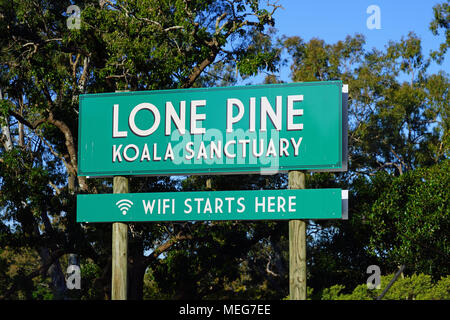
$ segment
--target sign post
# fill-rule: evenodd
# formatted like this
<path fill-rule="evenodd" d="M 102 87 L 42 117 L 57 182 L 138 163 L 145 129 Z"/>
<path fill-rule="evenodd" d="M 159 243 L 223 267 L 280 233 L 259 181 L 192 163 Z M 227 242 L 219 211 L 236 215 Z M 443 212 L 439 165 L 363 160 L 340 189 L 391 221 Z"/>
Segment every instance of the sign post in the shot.
<path fill-rule="evenodd" d="M 306 222 L 302 220 L 290 220 L 289 223 L 289 294 L 290 300 L 306 300 Z M 304 172 L 300 171 L 290 171 L 288 175 L 288 183 L 289 189 L 305 189 L 305 182 L 306 176 Z"/>
<path fill-rule="evenodd" d="M 123 222 L 114 222 L 112 226 L 112 279 L 111 296 L 112 300 L 127 300 L 127 264 L 128 242 L 128 225 Z M 128 178 L 121 176 L 116 176 L 113 180 L 113 193 L 129 193 L 129 187 Z"/>

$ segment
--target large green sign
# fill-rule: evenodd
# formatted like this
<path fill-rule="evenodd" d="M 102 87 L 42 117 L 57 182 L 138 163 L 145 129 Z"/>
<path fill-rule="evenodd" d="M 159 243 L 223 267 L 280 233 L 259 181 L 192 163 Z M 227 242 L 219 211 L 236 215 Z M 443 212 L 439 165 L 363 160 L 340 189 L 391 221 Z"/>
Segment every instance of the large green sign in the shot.
<path fill-rule="evenodd" d="M 345 196 L 341 189 L 300 189 L 298 190 L 273 190 L 237 191 L 185 192 L 148 193 L 112 194 L 89 194 L 77 196 L 77 222 L 134 222 L 157 221 L 218 220 L 267 220 L 300 219 L 340 219 L 345 217 Z"/>
<path fill-rule="evenodd" d="M 292 170 L 321 170 L 340 171 L 346 166 L 343 139 L 344 124 L 341 81 L 317 82 L 202 89 L 189 89 L 80 95 L 79 147 L 79 175 L 87 176 L 204 174 L 233 173 L 271 173 Z"/>

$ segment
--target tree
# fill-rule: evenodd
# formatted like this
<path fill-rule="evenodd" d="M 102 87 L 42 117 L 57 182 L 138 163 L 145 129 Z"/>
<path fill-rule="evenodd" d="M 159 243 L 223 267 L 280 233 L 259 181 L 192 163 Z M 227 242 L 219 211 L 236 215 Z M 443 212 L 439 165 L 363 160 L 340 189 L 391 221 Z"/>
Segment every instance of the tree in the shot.
<path fill-rule="evenodd" d="M 279 255 L 282 250 L 273 250 L 273 248 L 287 247 L 286 235 L 287 231 L 287 222 L 245 221 L 200 221 L 191 224 L 191 237 L 179 244 L 174 249 L 167 253 L 166 259 L 160 260 L 156 268 L 151 270 L 153 293 L 147 291 L 147 296 L 170 297 L 182 299 L 232 299 L 276 298 L 281 299 L 287 295 L 288 286 L 286 258 Z M 196 191 L 209 190 L 243 190 L 282 189 L 286 188 L 286 175 L 282 174 L 271 176 L 249 175 L 202 177 L 193 176 L 183 181 L 183 190 Z"/>
<path fill-rule="evenodd" d="M 373 264 L 383 265 L 389 271 L 395 270 L 399 262 L 408 263 L 410 273 L 415 271 L 412 256 L 404 256 L 402 260 L 389 259 L 371 250 L 371 244 L 389 247 L 395 243 L 386 238 L 376 237 L 376 223 L 369 215 L 386 192 L 394 186 L 396 177 L 421 172 L 419 168 L 438 165 L 448 157 L 448 75 L 442 72 L 430 75 L 426 73 L 431 61 L 422 54 L 421 40 L 412 32 L 398 42 L 389 42 L 385 50 L 368 50 L 364 47 L 365 41 L 362 35 L 347 36 L 345 40 L 330 45 L 317 38 L 306 43 L 299 37 L 283 38 L 283 44 L 292 58 L 292 79 L 296 81 L 341 80 L 350 85 L 350 171 L 343 174 L 320 173 L 308 176 L 308 188 L 340 187 L 351 191 L 350 221 L 308 222 L 308 285 L 313 287 L 319 298 L 322 289 L 333 283 L 344 283 L 350 288 L 364 280 L 366 267 Z M 171 258 L 165 261 L 166 265 L 151 275 L 161 283 L 170 283 L 166 289 L 171 290 L 182 283 L 187 287 L 198 286 L 194 291 L 181 293 L 181 297 L 266 297 L 279 298 L 288 294 L 282 289 L 287 287 L 286 265 L 287 259 L 286 231 L 281 224 L 270 231 L 274 236 L 264 236 L 257 242 L 247 247 L 246 238 L 239 238 L 240 228 L 236 225 L 222 233 L 216 231 L 213 237 L 204 239 L 201 243 L 188 241 L 192 247 L 170 252 Z M 253 188 L 254 185 L 246 185 L 249 177 L 239 177 L 237 182 L 230 178 L 213 177 L 212 181 L 215 188 L 222 190 L 235 183 L 236 187 Z M 248 255 L 228 255 L 227 246 L 231 246 L 230 241 L 240 241 Z M 232 264 L 224 263 L 226 271 L 216 268 L 211 263 L 201 264 L 211 256 L 218 261 L 236 259 Z M 433 226 L 445 230 L 446 219 L 430 209 L 427 213 L 435 218 Z M 206 177 L 200 178 L 193 177 L 186 181 L 203 188 L 206 184 Z M 185 270 L 177 269 L 181 265 L 188 266 L 190 277 L 183 279 Z M 436 270 L 443 267 L 444 260 L 433 259 Z M 260 226 L 245 224 L 250 234 Z M 412 216 L 409 222 L 412 228 L 420 223 Z M 273 82 L 277 80 L 272 73 L 265 81 Z M 391 236 L 395 234 L 393 229 L 386 228 L 385 232 Z M 272 188 L 285 188 L 282 184 L 271 184 Z M 218 258 L 215 253 L 221 250 L 226 254 Z M 443 190 L 445 184 L 436 186 L 436 190 Z M 435 204 L 443 200 L 434 197 Z M 397 225 L 405 222 L 396 218 Z M 236 231 L 236 238 L 229 237 Z M 163 290 L 164 294 L 175 292 Z M 432 235 L 436 240 L 440 235 Z"/>
<path fill-rule="evenodd" d="M 447 50 L 450 45 L 450 6 L 447 0 L 447 3 L 436 4 L 433 8 L 434 18 L 430 24 L 430 29 L 435 36 L 439 34 L 439 29 L 445 29 L 445 42 L 441 43 L 440 47 L 438 51 L 431 51 L 431 57 L 437 61 L 438 63 L 442 63 L 445 54 Z"/>
<path fill-rule="evenodd" d="M 389 42 L 384 51 L 376 49 L 367 51 L 364 46 L 365 41 L 361 35 L 347 36 L 345 40 L 330 45 L 319 39 L 313 39 L 306 43 L 299 37 L 284 38 L 283 43 L 292 58 L 292 80 L 297 81 L 341 80 L 349 85 L 349 171 L 341 174 L 319 173 L 308 176 L 307 183 L 309 188 L 339 187 L 350 190 L 350 200 L 349 221 L 309 222 L 308 231 L 315 234 L 308 243 L 308 283 L 319 296 L 321 290 L 333 283 L 345 283 L 347 287 L 354 287 L 363 280 L 367 266 L 373 264 L 383 265 L 392 272 L 400 262 L 410 266 L 409 272 L 422 271 L 437 276 L 437 269 L 448 272 L 441 257 L 448 254 L 447 244 L 439 244 L 439 252 L 427 255 L 416 246 L 426 246 L 429 240 L 444 237 L 436 233 L 430 234 L 430 238 L 421 238 L 413 232 L 414 228 L 420 229 L 422 219 L 429 221 L 435 231 L 448 229 L 446 207 L 445 184 L 425 185 L 418 184 L 430 197 L 413 200 L 408 189 L 396 188 L 396 179 L 407 179 L 413 175 L 409 183 L 424 174 L 423 168 L 442 165 L 449 155 L 448 132 L 448 75 L 443 72 L 431 75 L 427 73 L 431 60 L 422 54 L 421 41 L 413 32 L 398 42 Z M 419 217 L 404 207 L 408 201 L 414 202 L 416 208 L 423 206 L 423 217 Z M 392 216 L 389 196 L 404 199 L 396 204 L 396 216 Z M 417 241 L 414 248 L 399 242 L 398 238 L 404 239 L 414 233 L 412 241 Z M 418 256 L 425 258 L 427 269 L 417 263 Z M 390 253 L 390 261 L 382 252 L 392 253 L 391 249 L 397 253 L 396 260 Z M 401 226 L 404 222 L 408 224 L 409 235 Z M 391 228 L 385 221 L 393 223 L 398 229 Z M 370 249 L 380 248 L 375 255 Z M 439 179 L 443 175 L 434 171 Z M 406 254 L 406 250 L 411 250 L 415 253 Z M 427 206 L 430 200 L 435 205 Z M 421 255 L 414 257 L 420 251 Z"/>
<path fill-rule="evenodd" d="M 447 235 L 450 225 L 450 193 L 447 186 L 450 182 L 450 162 L 446 160 L 440 164 L 427 168 L 420 168 L 409 172 L 399 177 L 392 179 L 367 213 L 367 222 L 372 226 L 371 245 L 371 250 L 392 265 L 406 265 L 410 272 L 425 273 L 431 275 L 434 279 L 439 279 L 441 275 L 450 273 L 449 267 L 447 262 L 450 257 L 450 245 Z M 382 178 L 386 181 L 390 179 Z"/>
<path fill-rule="evenodd" d="M 64 273 L 58 259 L 69 253 L 76 253 L 95 262 L 104 270 L 101 281 L 107 288 L 109 280 L 110 230 L 108 225 L 80 225 L 75 222 L 75 197 L 77 193 L 111 192 L 111 181 L 89 180 L 77 175 L 78 95 L 85 93 L 110 92 L 117 90 L 148 90 L 193 87 L 203 73 L 221 64 L 234 67 L 243 75 L 250 75 L 267 68 L 273 71 L 279 58 L 271 48 L 261 51 L 249 50 L 258 34 L 263 34 L 266 28 L 273 25 L 276 5 L 261 6 L 258 1 L 171 1 L 102 1 L 84 0 L 76 3 L 82 11 L 80 29 L 69 29 L 65 13 L 71 1 L 15 1 L 0 2 L 1 57 L 0 86 L 1 91 L 2 141 L 0 170 L 2 222 L 17 225 L 7 236 L 2 237 L 2 245 L 19 246 L 23 243 L 38 251 L 41 261 L 40 272 L 51 275 L 54 298 L 62 298 L 65 294 Z M 157 264 L 159 255 L 189 237 L 191 225 L 187 224 L 166 224 L 130 225 L 130 298 L 141 298 L 145 269 L 152 264 Z M 147 191 L 160 190 L 173 190 L 177 183 L 169 178 L 149 178 L 134 184 L 136 189 L 143 188 Z M 28 274 L 31 279 L 38 271 Z M 150 255 L 144 256 L 145 251 L 152 251 Z"/>
<path fill-rule="evenodd" d="M 51 299 L 53 296 L 49 286 L 49 281 L 44 279 L 40 275 L 34 279 L 27 278 L 27 275 L 39 267 L 39 259 L 37 254 L 35 251 L 25 247 L 19 248 L 13 248 L 5 247 L 0 250 L 0 292 L 4 293 L 10 290 L 15 299 Z M 12 281 L 15 286 L 14 290 L 11 290 L 10 285 Z"/>
<path fill-rule="evenodd" d="M 340 187 L 350 190 L 350 220 L 344 221 L 308 222 L 308 283 L 317 293 L 335 283 L 343 283 L 350 289 L 363 281 L 368 264 L 384 264 L 391 272 L 400 263 L 406 264 L 410 273 L 416 268 L 437 277 L 445 267 L 448 248 L 444 231 L 448 229 L 448 192 L 449 120 L 448 73 L 428 74 L 431 60 L 422 53 L 421 40 L 412 32 L 398 42 L 390 42 L 385 49 L 366 50 L 363 35 L 349 36 L 333 45 L 316 38 L 306 42 L 299 37 L 282 38 L 283 47 L 273 46 L 271 28 L 278 5 L 261 6 L 257 0 L 188 1 L 184 0 L 107 1 L 81 0 L 76 3 L 81 9 L 81 29 L 68 29 L 66 11 L 71 1 L 36 1 L 14 0 L 0 2 L 0 62 L 0 122 L 0 246 L 4 255 L 24 247 L 38 259 L 39 265 L 24 266 L 18 278 L 9 272 L 11 261 L 0 255 L 2 298 L 50 296 L 36 281 L 40 275 L 48 282 L 54 298 L 68 297 L 63 279 L 67 254 L 80 254 L 83 279 L 94 285 L 81 291 L 81 298 L 109 298 L 111 229 L 109 224 L 77 224 L 75 218 L 76 193 L 111 193 L 112 179 L 89 179 L 77 176 L 78 94 L 121 90 L 153 90 L 234 84 L 238 76 L 245 77 L 267 70 L 266 82 L 275 82 L 281 49 L 285 48 L 292 57 L 292 81 L 341 80 L 349 85 L 349 172 L 340 174 L 320 173 L 308 176 L 307 188 Z M 142 298 L 144 282 L 155 291 L 146 290 L 146 297 L 183 298 L 239 297 L 280 298 L 287 296 L 287 229 L 285 223 L 231 222 L 215 222 L 130 224 L 129 249 L 129 299 Z M 190 177 L 183 181 L 169 177 L 132 178 L 131 192 L 205 190 L 207 179 L 213 190 L 286 188 L 286 175 L 268 176 L 241 176 Z M 447 40 L 431 57 L 441 62 L 448 47 L 448 5 L 442 4 L 434 7 L 435 18 L 430 27 L 435 35 L 445 29 Z M 441 255 L 436 256 L 426 250 L 429 241 Z M 390 229 L 378 227 L 388 224 Z"/>

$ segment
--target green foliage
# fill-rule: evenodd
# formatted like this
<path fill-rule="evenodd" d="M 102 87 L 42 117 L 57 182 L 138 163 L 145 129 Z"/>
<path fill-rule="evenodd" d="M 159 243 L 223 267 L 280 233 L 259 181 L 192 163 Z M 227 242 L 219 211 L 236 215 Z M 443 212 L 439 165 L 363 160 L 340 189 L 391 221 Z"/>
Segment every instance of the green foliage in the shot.
<path fill-rule="evenodd" d="M 211 222 L 202 222 L 192 223 L 191 239 L 177 245 L 151 272 L 152 279 L 150 283 L 153 289 L 148 294 L 149 298 L 157 294 L 161 297 L 207 299 L 280 299 L 286 296 L 288 284 L 286 263 L 287 259 L 286 253 L 288 244 L 286 238 L 287 224 L 280 222 L 247 222 L 239 221 Z M 193 176 L 183 181 L 183 190 L 207 190 L 206 180 L 209 179 L 212 190 L 242 190 L 266 188 L 285 188 L 286 182 L 286 175 L 264 176 L 239 175 L 235 176 L 215 176 L 209 177 Z"/>
<path fill-rule="evenodd" d="M 340 79 L 349 86 L 349 171 L 342 174 L 319 173 L 308 177 L 308 188 L 340 187 L 349 190 L 350 198 L 349 221 L 319 221 L 309 224 L 308 229 L 313 236 L 308 242 L 308 283 L 318 292 L 336 283 L 344 283 L 347 287 L 354 287 L 363 281 L 361 270 L 372 264 L 381 265 L 389 270 L 394 270 L 398 264 L 405 264 L 411 267 L 411 272 L 423 272 L 436 278 L 443 274 L 448 274 L 448 222 L 448 160 L 450 148 L 449 139 L 449 79 L 447 73 L 427 74 L 431 60 L 423 54 L 420 38 L 412 32 L 398 41 L 388 43 L 384 50 L 365 48 L 365 38 L 361 35 L 348 36 L 345 40 L 330 44 L 320 39 L 314 38 L 307 42 L 297 36 L 283 39 L 282 43 L 292 59 L 292 81 L 311 81 Z M 442 9 L 448 6 L 443 5 L 434 9 L 440 10 L 437 27 L 449 31 Z"/>
<path fill-rule="evenodd" d="M 450 191 L 448 187 L 450 183 L 450 164 L 448 160 L 429 168 L 421 168 L 407 173 L 394 179 L 379 196 L 367 214 L 367 221 L 372 227 L 372 234 L 370 243 L 372 252 L 395 264 L 406 264 L 416 272 L 423 272 L 437 277 L 443 274 L 450 274 L 447 262 L 450 257 L 450 245 L 447 235 L 450 228 Z"/>
<path fill-rule="evenodd" d="M 445 54 L 450 44 L 450 6 L 447 0 L 447 3 L 444 2 L 440 4 L 435 5 L 433 8 L 434 18 L 430 24 L 430 29 L 434 35 L 438 35 L 441 28 L 444 29 L 445 35 L 445 42 L 441 43 L 439 50 L 431 52 L 431 56 L 439 63 L 442 63 Z"/>
<path fill-rule="evenodd" d="M 409 277 L 400 278 L 392 285 L 383 298 L 383 300 L 450 300 L 450 276 L 443 277 L 438 281 L 434 282 L 431 276 L 422 273 L 414 274 Z M 381 276 L 381 289 L 368 289 L 366 284 L 362 284 L 356 287 L 350 294 L 340 293 L 345 289 L 345 285 L 335 285 L 322 291 L 321 300 L 374 300 L 382 293 L 392 279 L 394 275 Z"/>
<path fill-rule="evenodd" d="M 101 286 L 99 284 L 97 279 L 101 278 L 102 270 L 97 264 L 90 260 L 87 261 L 81 264 L 80 268 L 81 276 L 81 291 L 82 292 L 78 293 L 80 299 L 87 300 L 98 300 L 104 298 L 104 293 Z M 78 291 L 77 289 L 72 291 Z"/>
<path fill-rule="evenodd" d="M 45 279 L 39 279 L 38 277 L 36 285 L 36 289 L 32 292 L 32 299 L 35 300 L 53 300 L 54 297 L 49 285 L 46 283 Z"/>
<path fill-rule="evenodd" d="M 283 262 L 272 250 L 268 243 L 259 243 L 260 239 L 269 237 L 275 244 L 280 241 L 279 236 L 275 232 L 279 233 L 283 226 L 279 224 L 258 223 L 230 222 L 214 223 L 206 222 L 196 228 L 192 235 L 194 240 L 185 241 L 169 252 L 165 258 L 157 267 L 152 270 L 152 277 L 158 285 L 156 290 L 162 297 L 201 299 L 225 299 L 230 298 L 253 299 L 281 298 L 286 295 L 287 281 L 285 272 L 280 273 L 285 267 L 277 265 Z M 267 277 L 266 267 L 270 268 L 274 275 Z M 272 264 L 267 264 L 267 258 L 272 259 Z M 280 287 L 280 278 L 285 285 Z"/>
<path fill-rule="evenodd" d="M 365 40 L 362 35 L 358 34 L 353 37 L 347 36 L 345 40 L 332 45 L 326 44 L 323 40 L 315 38 L 306 43 L 298 36 L 284 39 L 283 43 L 289 53 L 292 57 L 293 61 L 291 68 L 293 81 L 323 81 L 340 79 L 343 73 L 350 71 L 353 65 L 361 61 L 360 57 Z"/>
<path fill-rule="evenodd" d="M 76 193 L 111 193 L 112 179 L 86 179 L 77 176 L 78 95 L 86 93 L 234 85 L 239 79 L 265 71 L 270 73 L 266 81 L 275 83 L 283 49 L 290 54 L 292 81 L 341 80 L 349 85 L 349 172 L 336 174 L 323 173 L 308 176 L 308 188 L 339 187 L 350 190 L 350 217 L 348 221 L 316 221 L 308 223 L 308 295 L 312 297 L 373 299 L 377 293 L 359 285 L 366 275 L 360 271 L 372 264 L 382 265 L 388 270 L 394 270 L 398 264 L 405 264 L 414 275 L 398 281 L 404 287 L 391 289 L 387 298 L 448 299 L 449 277 L 434 283 L 448 268 L 450 118 L 448 73 L 428 74 L 431 58 L 441 62 L 448 47 L 448 4 L 435 5 L 430 29 L 436 35 L 445 32 L 446 42 L 428 58 L 422 51 L 421 40 L 414 32 L 396 42 L 389 42 L 384 50 L 366 49 L 363 35 L 354 35 L 332 44 L 316 38 L 306 42 L 299 37 L 282 38 L 276 46 L 274 24 L 276 5 L 263 6 L 256 0 L 217 1 L 151 0 L 108 1 L 80 0 L 75 3 L 81 8 L 81 30 L 68 30 L 66 9 L 73 1 L 13 1 L 0 1 L 0 86 L 2 97 L 0 104 L 1 139 L 0 154 L 0 297 L 8 299 L 48 299 L 58 297 L 54 280 L 63 277 L 63 268 L 56 268 L 71 252 L 81 256 L 82 290 L 67 295 L 82 299 L 109 299 L 110 283 L 111 229 L 109 224 L 76 224 L 75 219 Z M 280 299 L 288 295 L 288 261 L 287 224 L 282 222 L 228 222 L 130 224 L 129 242 L 130 298 L 163 298 L 203 298 Z M 132 192 L 205 190 L 208 177 L 213 190 L 286 189 L 286 174 L 271 177 L 251 175 L 177 178 L 163 177 L 131 178 Z M 53 266 L 38 272 L 41 265 Z"/>
<path fill-rule="evenodd" d="M 18 248 L 10 247 L 5 247 L 0 249 L 0 299 L 17 299 L 21 300 L 28 299 L 49 300 L 53 298 L 53 296 L 48 279 L 43 278 L 39 276 L 34 279 L 30 279 L 27 275 L 38 267 L 39 267 L 39 259 L 37 255 L 32 249 L 25 247 Z M 9 295 L 5 294 L 13 288 L 14 288 L 13 292 Z"/>
<path fill-rule="evenodd" d="M 267 69 L 274 72 L 279 61 L 278 51 L 264 32 L 275 25 L 273 15 L 279 6 L 273 5 L 263 6 L 256 0 L 221 1 L 149 0 L 110 1 L 82 0 L 75 2 L 81 10 L 80 30 L 67 28 L 67 8 L 74 1 L 36 1 L 14 0 L 0 2 L 0 56 L 1 124 L 8 127 L 9 134 L 2 129 L 0 151 L 0 168 L 1 248 L 7 245 L 15 247 L 28 246 L 40 255 L 41 263 L 47 268 L 42 273 L 51 277 L 50 287 L 58 298 L 63 294 L 82 299 L 109 298 L 109 272 L 99 272 L 109 268 L 111 230 L 109 224 L 81 225 L 75 221 L 76 194 L 111 192 L 111 180 L 89 179 L 77 176 L 78 96 L 85 93 L 110 92 L 117 90 L 149 90 L 201 86 L 230 85 L 236 80 L 240 68 L 243 76 Z M 136 299 L 142 297 L 142 283 L 146 267 L 152 265 L 156 268 L 160 260 L 171 261 L 172 257 L 145 256 L 144 252 L 169 249 L 177 235 L 185 236 L 191 233 L 192 224 L 141 224 L 129 226 L 133 231 L 130 235 L 130 291 Z M 68 253 L 77 253 L 86 264 L 81 265 L 85 276 L 81 292 L 68 294 L 65 290 L 63 268 L 56 268 Z M 166 177 L 132 178 L 132 192 L 166 191 L 179 189 L 179 181 Z M 37 277 L 29 270 L 23 270 L 23 283 Z M 209 226 L 203 226 L 198 233 L 199 240 L 209 233 Z M 10 277 L 2 286 L 14 289 L 15 280 Z M 43 299 L 48 297 L 41 289 L 33 297 Z M 7 298 L 17 297 L 12 289 Z M 31 289 L 25 292 L 32 299 Z"/>
<path fill-rule="evenodd" d="M 337 300 L 341 291 L 346 288 L 345 287 L 344 285 L 334 285 L 334 286 L 327 288 L 325 288 L 322 292 L 321 296 L 321 300 Z"/>

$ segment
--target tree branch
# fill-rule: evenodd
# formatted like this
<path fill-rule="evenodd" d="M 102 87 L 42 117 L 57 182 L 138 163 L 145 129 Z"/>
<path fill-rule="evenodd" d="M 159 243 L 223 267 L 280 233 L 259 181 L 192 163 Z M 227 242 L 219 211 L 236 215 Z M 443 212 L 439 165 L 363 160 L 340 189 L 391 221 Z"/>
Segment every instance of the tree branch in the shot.
<path fill-rule="evenodd" d="M 154 250 L 149 256 L 145 257 L 144 262 L 144 264 L 148 266 L 149 265 L 155 261 L 158 257 L 158 256 L 166 251 L 175 244 L 180 241 L 188 239 L 192 239 L 192 235 L 183 235 L 180 231 L 177 235 L 171 238 L 167 241 Z"/>
<path fill-rule="evenodd" d="M 34 130 L 40 125 L 46 122 L 50 123 L 56 126 L 63 134 L 65 138 L 65 142 L 68 152 L 71 166 L 68 167 L 70 173 L 76 174 L 77 166 L 77 155 L 72 133 L 69 127 L 62 121 L 54 119 L 52 111 L 51 111 L 48 118 L 43 118 L 36 120 L 32 123 L 28 121 L 19 114 L 12 110 L 9 110 L 9 114 L 15 118 L 21 123 L 22 123 L 31 129 Z"/>
<path fill-rule="evenodd" d="M 27 120 L 21 115 L 10 109 L 8 112 L 11 116 L 13 116 L 16 120 L 25 125 L 29 128 L 33 130 L 34 130 L 40 125 L 46 122 L 48 120 L 45 118 L 38 119 L 32 122 L 30 122 Z"/>
<path fill-rule="evenodd" d="M 183 88 L 190 88 L 206 67 L 207 67 L 212 63 L 213 63 L 216 57 L 219 52 L 219 48 L 215 47 L 213 47 L 208 57 L 202 61 L 199 65 L 195 66 L 193 71 L 186 82 L 183 84 Z"/>

